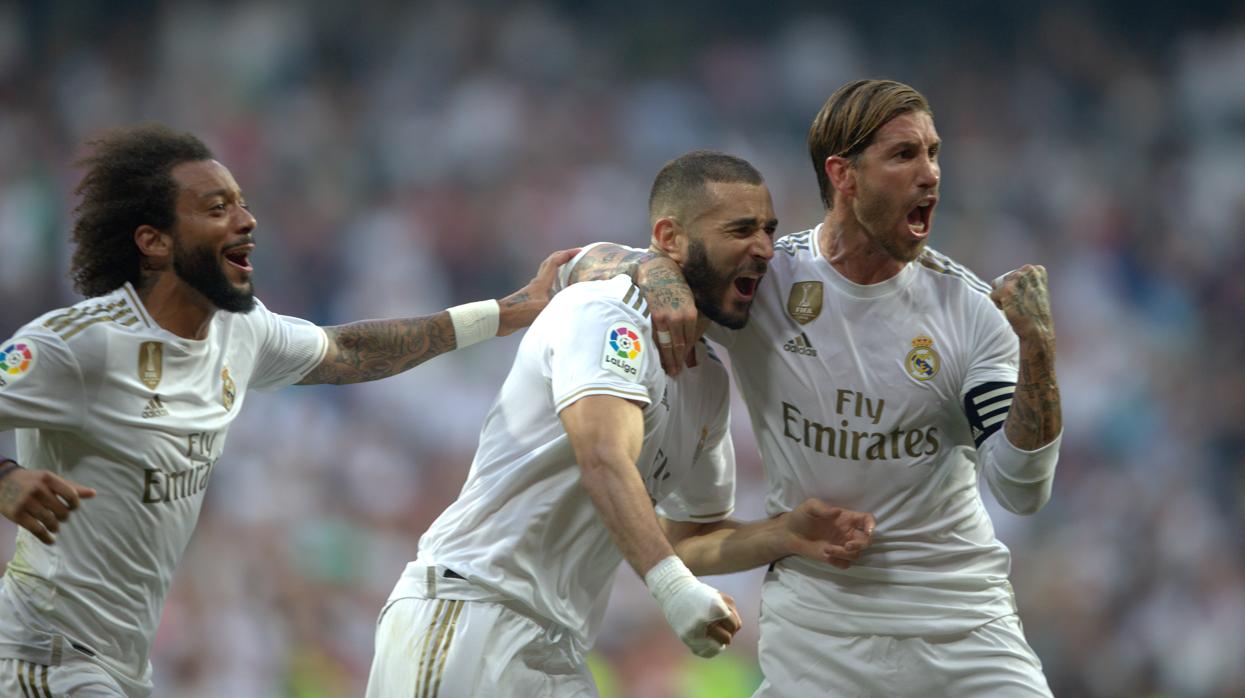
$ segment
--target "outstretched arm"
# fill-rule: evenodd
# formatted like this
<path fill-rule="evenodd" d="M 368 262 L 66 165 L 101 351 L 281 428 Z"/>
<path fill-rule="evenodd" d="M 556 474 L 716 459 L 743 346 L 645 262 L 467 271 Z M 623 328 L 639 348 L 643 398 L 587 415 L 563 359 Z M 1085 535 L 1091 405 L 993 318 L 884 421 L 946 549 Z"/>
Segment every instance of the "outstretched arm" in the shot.
<path fill-rule="evenodd" d="M 662 520 L 663 527 L 676 552 L 694 573 L 700 575 L 726 574 L 763 566 L 791 555 L 798 555 L 846 569 L 870 543 L 875 525 L 873 515 L 833 507 L 817 499 L 808 499 L 794 510 L 766 520 L 744 523 L 729 520 L 707 524 Z"/>
<path fill-rule="evenodd" d="M 496 302 L 475 303 L 420 317 L 365 321 L 324 328 L 329 340 L 328 350 L 319 365 L 307 374 L 298 384 L 346 384 L 370 381 L 391 376 L 408 370 L 439 355 L 493 336 L 504 336 L 529 325 L 548 302 L 558 267 L 571 259 L 579 250 L 574 249 L 555 252 L 542 262 L 534 279 L 514 293 Z"/>
<path fill-rule="evenodd" d="M 628 274 L 641 290 L 649 307 L 663 368 L 669 375 L 677 375 L 684 365 L 695 366 L 694 352 L 690 351 L 698 334 L 696 328 L 698 315 L 692 293 L 677 264 L 659 251 L 634 249 L 610 243 L 602 243 L 593 246 L 577 261 L 567 277 L 567 284 L 583 281 L 608 279 L 621 274 Z"/>

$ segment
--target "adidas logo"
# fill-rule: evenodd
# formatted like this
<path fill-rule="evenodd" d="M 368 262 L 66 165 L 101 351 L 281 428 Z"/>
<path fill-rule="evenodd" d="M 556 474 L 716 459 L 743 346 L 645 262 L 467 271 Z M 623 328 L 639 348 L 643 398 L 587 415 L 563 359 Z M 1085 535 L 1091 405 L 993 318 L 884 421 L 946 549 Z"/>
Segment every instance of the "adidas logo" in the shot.
<path fill-rule="evenodd" d="M 169 412 L 158 394 L 150 399 L 147 404 L 141 415 L 143 418 L 148 419 L 159 417 L 168 416 Z"/>
<path fill-rule="evenodd" d="M 813 357 L 817 356 L 817 351 L 812 345 L 805 333 L 801 333 L 784 344 L 782 348 L 786 351 L 808 356 Z"/>

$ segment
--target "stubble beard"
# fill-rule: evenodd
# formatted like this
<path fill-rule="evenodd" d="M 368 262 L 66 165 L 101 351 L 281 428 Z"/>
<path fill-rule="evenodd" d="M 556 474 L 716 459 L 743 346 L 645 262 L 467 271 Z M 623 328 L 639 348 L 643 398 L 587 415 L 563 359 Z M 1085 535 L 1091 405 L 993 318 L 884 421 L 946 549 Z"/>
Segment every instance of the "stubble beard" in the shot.
<path fill-rule="evenodd" d="M 854 205 L 855 215 L 866 237 L 880 250 L 892 259 L 905 264 L 918 258 L 924 250 L 927 239 L 922 239 L 913 245 L 909 245 L 891 232 L 894 228 L 893 222 L 899 214 L 893 211 L 891 204 L 885 197 L 863 188 Z M 900 220 L 906 223 L 906 215 L 902 215 Z"/>
<path fill-rule="evenodd" d="M 229 281 L 214 250 L 206 246 L 190 249 L 183 246 L 179 236 L 174 235 L 173 269 L 175 274 L 186 283 L 200 293 L 219 309 L 227 312 L 246 313 L 254 309 L 255 301 L 252 282 L 248 282 L 244 289 L 240 289 Z"/>
<path fill-rule="evenodd" d="M 747 323 L 749 314 L 750 304 L 740 313 L 730 313 L 723 306 L 722 299 L 731 283 L 732 274 L 722 272 L 714 267 L 702 242 L 693 238 L 689 243 L 687 259 L 682 268 L 683 275 L 693 295 L 697 309 L 702 314 L 714 322 L 729 329 L 742 329 Z"/>

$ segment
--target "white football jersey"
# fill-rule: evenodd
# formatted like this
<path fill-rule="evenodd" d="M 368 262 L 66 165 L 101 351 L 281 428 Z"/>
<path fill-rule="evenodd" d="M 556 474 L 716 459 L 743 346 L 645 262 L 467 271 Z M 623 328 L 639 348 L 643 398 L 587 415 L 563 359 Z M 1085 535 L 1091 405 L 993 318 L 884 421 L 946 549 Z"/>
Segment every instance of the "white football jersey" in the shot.
<path fill-rule="evenodd" d="M 965 630 L 1014 611 L 1008 550 L 998 541 L 979 494 L 977 444 L 1002 426 L 1016 381 L 1019 342 L 980 278 L 931 249 L 893 278 L 877 284 L 860 286 L 840 275 L 818 251 L 818 228 L 782 238 L 759 290 L 748 326 L 736 332 L 714 327 L 709 335 L 729 349 L 737 383 L 748 407 L 768 480 L 767 511 L 772 515 L 793 509 L 809 496 L 876 516 L 874 543 L 850 569 L 843 570 L 797 557 L 778 562 L 782 594 L 767 594 L 766 601 L 777 612 L 832 631 L 873 634 L 913 634 Z"/>
<path fill-rule="evenodd" d="M 46 469 L 97 491 L 62 527 L 51 547 L 21 528 L 0 595 L 0 655 L 51 665 L 70 653 L 90 657 L 139 686 L 150 683 L 149 653 L 170 582 L 190 537 L 230 425 L 239 412 L 248 389 L 273 389 L 295 383 L 320 362 L 328 345 L 324 331 L 308 322 L 273 314 L 260 303 L 250 314 L 216 312 L 204 341 L 183 339 L 155 325 L 129 283 L 113 292 L 46 314 L 26 325 L 0 347 L 0 429 L 16 429 L 19 463 L 28 468 Z"/>
<path fill-rule="evenodd" d="M 511 370 L 485 421 L 476 455 L 461 493 L 420 539 L 418 559 L 407 567 L 390 599 L 422 595 L 425 581 L 420 571 L 433 564 L 442 566 L 570 630 L 587 647 L 595 637 L 621 555 L 581 483 L 575 455 L 559 417 L 560 411 L 588 395 L 609 395 L 642 404 L 645 435 L 636 467 L 660 516 L 675 520 L 709 522 L 729 517 L 734 503 L 734 456 L 729 434 L 729 384 L 725 369 L 702 341 L 698 346 L 700 366 L 671 379 L 661 369 L 643 299 L 626 275 L 609 280 L 577 284 L 557 294 L 524 336 Z"/>

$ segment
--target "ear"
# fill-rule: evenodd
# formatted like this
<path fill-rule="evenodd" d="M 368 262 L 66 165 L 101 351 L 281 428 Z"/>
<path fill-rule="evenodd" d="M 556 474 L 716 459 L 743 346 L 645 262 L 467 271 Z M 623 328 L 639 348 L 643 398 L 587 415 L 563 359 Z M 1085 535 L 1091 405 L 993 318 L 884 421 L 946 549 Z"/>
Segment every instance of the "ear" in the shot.
<path fill-rule="evenodd" d="M 686 235 L 682 227 L 676 219 L 672 217 L 657 218 L 653 225 L 652 236 L 652 244 L 654 248 L 664 253 L 679 264 L 683 263 L 686 252 Z"/>
<path fill-rule="evenodd" d="M 163 268 L 171 260 L 172 252 L 172 234 L 162 231 L 150 225 L 144 224 L 135 229 L 134 240 L 141 254 L 150 265 L 156 268 Z"/>
<path fill-rule="evenodd" d="M 856 170 L 850 159 L 839 156 L 829 156 L 823 164 L 827 177 L 835 192 L 840 193 L 848 197 L 854 197 L 856 193 Z"/>

